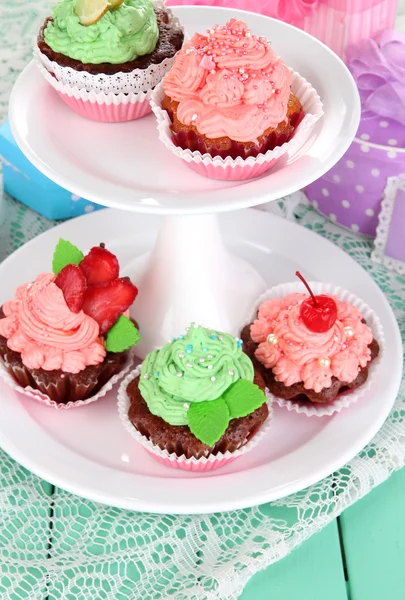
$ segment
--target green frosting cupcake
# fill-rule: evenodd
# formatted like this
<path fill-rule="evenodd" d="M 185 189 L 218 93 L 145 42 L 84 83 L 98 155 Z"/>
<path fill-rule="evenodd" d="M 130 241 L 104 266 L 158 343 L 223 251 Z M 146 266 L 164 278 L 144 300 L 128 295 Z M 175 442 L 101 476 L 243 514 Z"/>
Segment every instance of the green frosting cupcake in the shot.
<path fill-rule="evenodd" d="M 98 22 L 88 26 L 81 25 L 78 17 L 75 13 L 75 0 L 62 0 L 59 4 L 55 6 L 53 13 L 53 21 L 48 24 L 44 33 L 45 40 L 52 50 L 84 63 L 98 64 L 103 63 L 120 64 L 135 60 L 139 57 L 150 53 L 155 49 L 159 36 L 159 31 L 156 17 L 151 0 L 126 0 L 116 9 L 107 11 Z"/>
<path fill-rule="evenodd" d="M 139 385 L 140 391 L 151 413 L 162 418 L 165 422 L 175 426 L 187 425 L 195 436 L 203 442 L 212 446 L 221 438 L 231 419 L 245 416 L 253 412 L 266 401 L 264 394 L 253 382 L 254 370 L 251 360 L 242 350 L 242 342 L 238 338 L 192 324 L 185 335 L 165 345 L 162 349 L 151 352 L 146 358 L 142 366 Z"/>

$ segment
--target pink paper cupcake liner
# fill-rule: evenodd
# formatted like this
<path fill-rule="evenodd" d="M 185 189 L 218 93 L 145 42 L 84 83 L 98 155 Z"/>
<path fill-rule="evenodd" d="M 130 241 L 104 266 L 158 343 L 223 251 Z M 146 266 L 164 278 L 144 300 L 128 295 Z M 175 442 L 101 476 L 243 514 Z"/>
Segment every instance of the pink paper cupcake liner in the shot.
<path fill-rule="evenodd" d="M 306 403 L 299 403 L 295 401 L 276 397 L 266 389 L 268 399 L 291 412 L 295 412 L 310 417 L 314 416 L 319 417 L 330 416 L 353 404 L 370 390 L 378 373 L 385 342 L 384 331 L 380 320 L 373 310 L 361 299 L 347 290 L 332 284 L 317 282 L 310 282 L 309 285 L 315 294 L 329 294 L 337 296 L 341 301 L 345 301 L 358 308 L 372 331 L 380 347 L 380 353 L 369 365 L 368 379 L 364 384 L 352 391 L 343 392 L 332 402 L 324 404 Z M 244 326 L 251 324 L 256 319 L 259 306 L 267 300 L 275 298 L 282 298 L 292 293 L 302 293 L 303 287 L 300 282 L 294 282 L 279 285 L 265 292 L 258 300 Z"/>
<path fill-rule="evenodd" d="M 58 81 L 55 76 L 45 69 L 41 63 L 37 61 L 37 66 L 46 80 L 56 91 L 61 99 L 73 110 L 78 114 L 85 118 L 100 122 L 109 123 L 114 123 L 125 122 L 135 120 L 143 117 L 151 112 L 150 99 L 153 91 L 134 93 L 110 93 L 90 91 Z"/>
<path fill-rule="evenodd" d="M 20 393 L 30 397 L 39 403 L 58 410 L 66 410 L 85 406 L 94 402 L 105 396 L 113 387 L 117 383 L 129 372 L 133 365 L 134 352 L 130 351 L 128 357 L 128 359 L 123 369 L 109 380 L 98 392 L 98 393 L 85 400 L 79 400 L 74 402 L 62 403 L 57 403 L 41 392 L 29 386 L 24 388 L 17 384 L 16 382 L 6 369 L 2 361 L 0 359 L 0 375 L 9 386 L 11 388 Z"/>
<path fill-rule="evenodd" d="M 152 112 L 149 99 L 150 94 L 146 93 L 144 99 L 136 97 L 134 102 L 130 102 L 118 104 L 113 103 L 109 104 L 102 102 L 79 99 L 64 93 L 58 91 L 59 96 L 70 108 L 83 117 L 92 120 L 107 123 L 115 123 L 133 121 L 141 118 Z"/>
<path fill-rule="evenodd" d="M 151 456 L 160 463 L 170 467 L 192 472 L 205 472 L 214 470 L 232 462 L 253 449 L 267 435 L 272 423 L 273 412 L 271 406 L 271 399 L 268 404 L 269 415 L 264 424 L 249 442 L 234 452 L 230 452 L 220 453 L 197 459 L 195 457 L 187 458 L 184 455 L 180 457 L 173 453 L 170 453 L 166 450 L 162 450 L 139 432 L 130 421 L 128 417 L 128 413 L 130 405 L 130 400 L 127 394 L 127 388 L 131 381 L 140 375 L 142 364 L 135 369 L 121 382 L 118 392 L 118 408 L 119 416 L 124 427 L 129 434 L 142 445 Z"/>
<path fill-rule="evenodd" d="M 165 146 L 192 169 L 200 174 L 213 179 L 224 180 L 244 180 L 256 177 L 271 169 L 279 159 L 287 154 L 291 158 L 297 155 L 309 138 L 313 127 L 323 114 L 323 108 L 322 103 L 315 89 L 302 77 L 292 70 L 293 80 L 291 89 L 301 102 L 305 115 L 291 140 L 256 157 L 241 158 L 223 157 L 213 157 L 207 153 L 203 154 L 197 150 L 185 150 L 174 143 L 170 127 L 171 121 L 169 114 L 161 106 L 165 93 L 162 81 L 152 93 L 151 106 L 156 116 L 159 135 L 160 139 Z"/>

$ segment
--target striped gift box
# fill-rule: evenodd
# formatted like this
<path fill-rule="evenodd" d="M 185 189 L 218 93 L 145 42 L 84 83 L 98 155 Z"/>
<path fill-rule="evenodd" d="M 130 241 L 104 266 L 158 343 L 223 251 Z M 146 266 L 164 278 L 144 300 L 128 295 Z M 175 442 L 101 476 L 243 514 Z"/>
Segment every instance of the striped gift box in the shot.
<path fill-rule="evenodd" d="M 290 23 L 306 31 L 319 39 L 337 53 L 341 58 L 345 59 L 345 51 L 348 46 L 356 44 L 363 39 L 372 37 L 382 30 L 393 27 L 395 22 L 397 4 L 397 0 L 264 0 L 260 2 L 256 0 L 166 0 L 166 4 L 170 5 L 189 4 L 220 6 L 258 12 Z"/>
<path fill-rule="evenodd" d="M 308 15 L 295 24 L 326 44 L 344 60 L 346 48 L 359 42 L 363 39 L 373 37 L 382 30 L 394 27 L 397 5 L 397 0 L 326 0 L 322 2 Z"/>

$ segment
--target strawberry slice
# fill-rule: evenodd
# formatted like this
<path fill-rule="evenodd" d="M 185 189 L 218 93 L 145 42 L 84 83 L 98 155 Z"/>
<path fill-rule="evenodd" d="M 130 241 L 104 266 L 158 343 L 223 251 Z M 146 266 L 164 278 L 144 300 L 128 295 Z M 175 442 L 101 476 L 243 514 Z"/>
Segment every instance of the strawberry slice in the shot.
<path fill-rule="evenodd" d="M 68 308 L 74 313 L 78 313 L 83 308 L 84 298 L 87 286 L 85 277 L 79 266 L 73 264 L 69 264 L 61 270 L 55 279 L 55 283 L 62 291 Z"/>
<path fill-rule="evenodd" d="M 100 327 L 100 334 L 103 335 L 113 326 L 116 321 L 133 303 L 138 293 L 137 289 L 128 278 L 120 278 L 113 281 L 99 284 L 88 288 L 85 293 L 83 309 L 85 313 L 97 321 Z"/>
<path fill-rule="evenodd" d="M 105 248 L 103 243 L 99 246 L 93 247 L 80 263 L 80 267 L 85 275 L 87 282 L 89 286 L 112 281 L 118 278 L 119 274 L 119 263 L 117 257 Z"/>

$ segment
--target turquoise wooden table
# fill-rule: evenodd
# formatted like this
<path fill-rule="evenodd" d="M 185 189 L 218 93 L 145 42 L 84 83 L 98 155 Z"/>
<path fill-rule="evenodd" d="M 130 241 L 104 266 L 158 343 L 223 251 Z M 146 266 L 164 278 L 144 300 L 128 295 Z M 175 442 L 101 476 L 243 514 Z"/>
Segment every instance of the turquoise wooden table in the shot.
<path fill-rule="evenodd" d="M 248 583 L 239 600 L 378 600 L 382 599 L 401 600 L 405 597 L 405 470 L 403 469 L 391 476 L 389 480 L 374 490 L 367 496 L 345 511 L 342 515 L 284 559 L 255 575 Z"/>
<path fill-rule="evenodd" d="M 393 474 L 390 479 L 346 511 L 341 516 L 287 557 L 254 576 L 248 583 L 240 600 L 378 600 L 385 598 L 392 600 L 402 600 L 405 596 L 405 571 L 403 567 L 405 556 L 405 469 Z"/>

